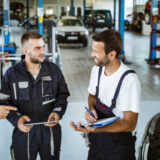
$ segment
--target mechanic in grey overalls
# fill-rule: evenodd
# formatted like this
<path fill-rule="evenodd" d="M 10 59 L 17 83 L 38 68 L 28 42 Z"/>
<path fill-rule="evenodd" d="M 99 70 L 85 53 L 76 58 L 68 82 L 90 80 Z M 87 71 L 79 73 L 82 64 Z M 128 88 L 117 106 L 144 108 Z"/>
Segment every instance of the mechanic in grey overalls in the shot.
<path fill-rule="evenodd" d="M 24 54 L 21 61 L 7 70 L 3 79 L 2 88 L 2 93 L 9 95 L 10 97 L 6 103 L 8 105 L 16 107 L 18 111 L 11 111 L 6 118 L 11 122 L 14 127 L 12 138 L 12 146 L 11 153 L 13 159 L 18 160 L 36 160 L 38 152 L 42 160 L 59 160 L 61 141 L 61 127 L 58 122 L 65 112 L 67 105 L 67 98 L 69 94 L 68 88 L 62 73 L 58 66 L 48 61 L 44 60 L 45 48 L 45 43 L 42 36 L 40 34 L 33 32 L 27 32 L 22 35 L 21 40 Z M 51 121 L 56 120 L 57 122 L 49 124 L 32 126 L 31 125 L 27 126 L 24 124 L 27 122 L 42 122 Z"/>
<path fill-rule="evenodd" d="M 90 145 L 88 157 L 88 160 L 135 160 L 135 142 L 136 138 L 132 132 L 136 126 L 139 110 L 141 88 L 139 80 L 135 72 L 128 67 L 119 60 L 118 56 L 121 52 L 122 48 L 122 41 L 119 32 L 112 30 L 106 30 L 93 36 L 92 55 L 91 55 L 94 59 L 96 65 L 92 69 L 90 82 L 88 90 L 89 94 L 88 102 L 90 111 L 94 114 L 95 118 L 91 116 L 87 111 L 85 114 L 85 119 L 90 123 L 95 123 L 98 119 L 109 118 L 116 116 L 122 117 L 121 119 L 116 121 L 109 125 L 101 127 L 88 127 L 90 126 L 81 127 L 81 123 L 78 123 L 77 127 L 74 126 L 73 122 L 71 122 L 71 125 L 76 131 L 89 132 L 89 139 Z"/>

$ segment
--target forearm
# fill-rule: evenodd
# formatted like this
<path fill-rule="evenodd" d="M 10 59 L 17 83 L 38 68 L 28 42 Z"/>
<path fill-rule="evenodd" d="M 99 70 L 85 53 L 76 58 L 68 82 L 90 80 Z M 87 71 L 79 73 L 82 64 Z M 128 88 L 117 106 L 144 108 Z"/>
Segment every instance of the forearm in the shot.
<path fill-rule="evenodd" d="M 88 98 L 88 102 L 89 108 L 90 110 L 94 109 L 94 107 L 96 104 L 96 97 L 93 95 L 89 94 Z"/>
<path fill-rule="evenodd" d="M 122 120 L 118 120 L 111 124 L 103 127 L 99 127 L 95 128 L 95 132 L 110 132 L 114 133 L 119 132 L 130 132 L 134 130 L 135 129 L 135 125 L 134 128 L 130 123 L 123 119 Z"/>
<path fill-rule="evenodd" d="M 95 132 L 114 132 L 112 133 L 117 132 L 130 132 L 134 130 L 136 126 L 138 117 L 138 113 L 131 112 L 127 111 L 129 112 L 124 112 L 124 118 L 120 120 L 118 120 L 111 124 L 103 127 L 95 128 Z"/>

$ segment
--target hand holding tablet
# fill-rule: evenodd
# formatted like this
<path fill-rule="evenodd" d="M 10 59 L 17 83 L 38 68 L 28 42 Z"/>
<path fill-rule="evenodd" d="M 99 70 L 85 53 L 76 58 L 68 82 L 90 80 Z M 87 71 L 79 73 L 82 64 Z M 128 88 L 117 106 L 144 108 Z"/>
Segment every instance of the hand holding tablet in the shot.
<path fill-rule="evenodd" d="M 25 125 L 29 126 L 30 125 L 34 126 L 35 125 L 42 125 L 46 124 L 57 123 L 59 121 L 47 121 L 45 122 L 26 122 Z"/>

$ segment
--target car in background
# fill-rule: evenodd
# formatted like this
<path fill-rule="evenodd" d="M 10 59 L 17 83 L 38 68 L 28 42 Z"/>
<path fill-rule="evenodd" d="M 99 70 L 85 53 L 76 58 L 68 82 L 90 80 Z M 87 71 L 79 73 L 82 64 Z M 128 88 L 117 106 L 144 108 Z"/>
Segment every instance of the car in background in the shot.
<path fill-rule="evenodd" d="M 100 10 L 96 9 L 98 10 L 91 10 L 93 11 L 87 10 L 86 9 L 86 13 L 90 13 L 85 17 L 85 23 L 87 27 L 92 27 L 93 31 L 93 33 L 96 29 L 97 28 L 101 28 L 105 27 L 109 28 L 109 29 L 113 27 L 114 23 L 113 24 L 112 20 L 113 22 L 111 12 L 110 10 L 102 10 L 98 9 Z"/>
<path fill-rule="evenodd" d="M 106 27 L 110 29 L 111 29 L 113 25 L 112 21 L 112 17 L 111 12 L 110 10 L 94 10 L 93 13 L 93 30 L 94 32 L 96 28 L 101 28 Z"/>
<path fill-rule="evenodd" d="M 58 41 L 58 43 L 82 43 L 84 48 L 85 47 L 88 45 L 88 31 L 84 26 L 81 20 L 78 18 L 74 16 L 65 16 L 61 18 L 60 18 L 57 23 L 56 28 L 56 37 Z"/>

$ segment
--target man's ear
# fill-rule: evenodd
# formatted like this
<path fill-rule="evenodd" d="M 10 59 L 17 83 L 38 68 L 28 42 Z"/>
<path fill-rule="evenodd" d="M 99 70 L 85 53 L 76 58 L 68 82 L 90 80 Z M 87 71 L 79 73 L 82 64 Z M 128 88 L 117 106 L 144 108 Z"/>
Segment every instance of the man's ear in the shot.
<path fill-rule="evenodd" d="M 116 57 L 116 51 L 111 51 L 108 55 L 110 59 L 115 59 Z"/>
<path fill-rule="evenodd" d="M 27 48 L 23 48 L 22 51 L 24 54 L 27 54 L 28 52 Z"/>

